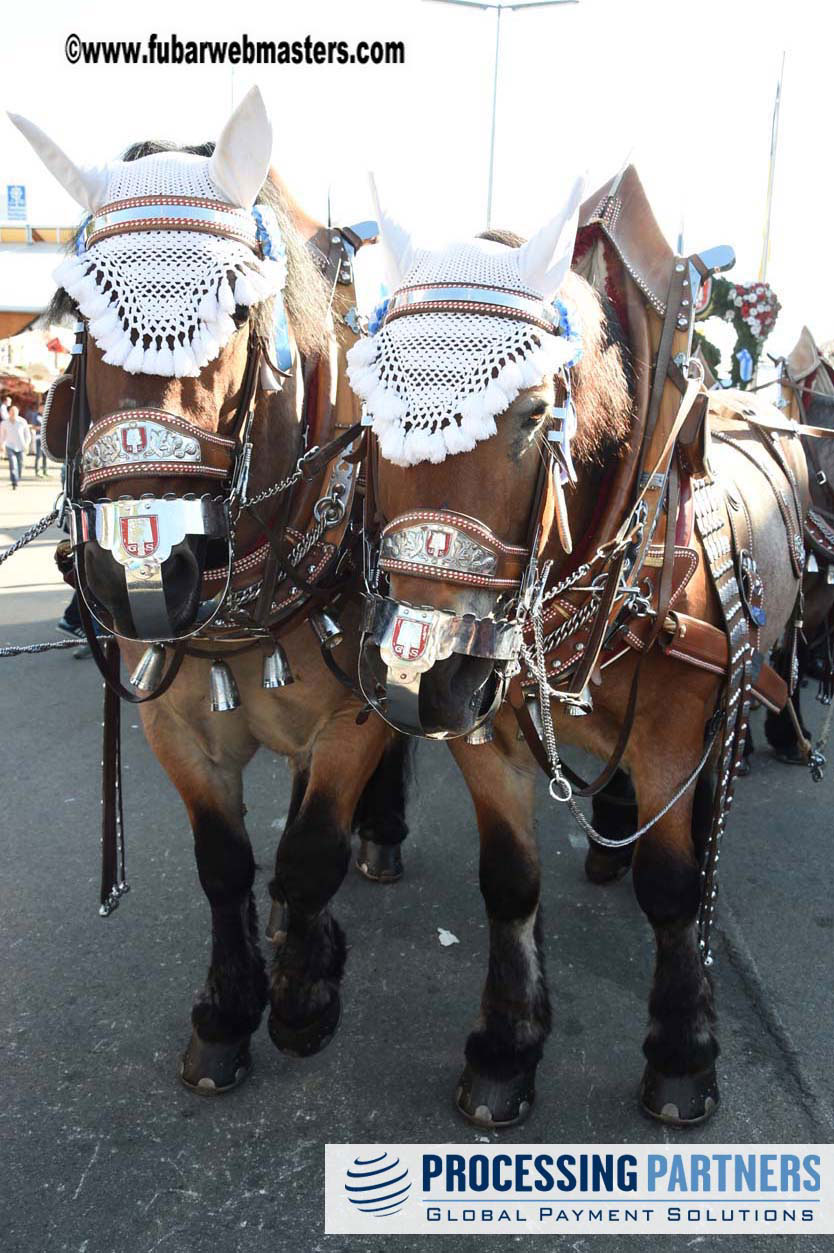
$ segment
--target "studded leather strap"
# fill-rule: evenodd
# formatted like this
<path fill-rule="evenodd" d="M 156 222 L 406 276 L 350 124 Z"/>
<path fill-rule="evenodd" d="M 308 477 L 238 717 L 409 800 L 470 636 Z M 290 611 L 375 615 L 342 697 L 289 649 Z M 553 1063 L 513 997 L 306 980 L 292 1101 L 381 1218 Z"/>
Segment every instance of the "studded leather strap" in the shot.
<path fill-rule="evenodd" d="M 382 530 L 380 568 L 390 574 L 404 574 L 456 584 L 503 591 L 518 588 L 530 555 L 526 547 L 504 544 L 485 525 L 467 516 L 444 510 L 412 510 L 393 520 Z"/>
<path fill-rule="evenodd" d="M 149 408 L 109 413 L 90 428 L 82 443 L 82 492 L 103 483 L 133 477 L 191 476 L 219 480 L 227 479 L 232 466 L 235 442 L 211 432 L 205 431 L 179 416 L 157 409 Z"/>

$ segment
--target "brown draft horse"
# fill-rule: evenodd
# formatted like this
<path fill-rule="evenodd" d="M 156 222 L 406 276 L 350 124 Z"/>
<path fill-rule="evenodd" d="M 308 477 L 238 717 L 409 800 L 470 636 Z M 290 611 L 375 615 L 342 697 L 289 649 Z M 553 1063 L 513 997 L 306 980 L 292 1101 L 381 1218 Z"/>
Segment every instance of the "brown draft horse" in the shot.
<path fill-rule="evenodd" d="M 806 739 L 809 733 L 802 722 L 800 702 L 802 679 L 816 675 L 820 681 L 819 698 L 827 703 L 834 694 L 834 656 L 832 650 L 834 594 L 834 446 L 830 440 L 807 441 L 811 509 L 804 532 L 808 555 L 803 583 L 802 628 L 798 636 L 796 654 L 798 678 L 792 701 Z M 796 345 L 788 357 L 780 361 L 783 410 L 795 421 L 834 430 L 834 368 L 820 353 L 810 331 L 804 326 Z M 794 722 L 787 710 L 780 713 L 768 712 L 765 723 L 766 735 L 778 758 L 789 764 L 807 765 L 807 754 L 800 747 Z M 794 657 L 793 641 L 789 640 L 775 654 L 774 663 L 785 678 L 789 677 Z"/>
<path fill-rule="evenodd" d="M 179 1070 L 183 1082 L 196 1092 L 211 1094 L 231 1089 L 246 1076 L 251 1064 L 249 1042 L 269 1001 L 269 1030 L 276 1047 L 298 1056 L 314 1053 L 329 1041 L 340 1018 L 339 986 L 346 954 L 344 935 L 327 906 L 347 871 L 354 815 L 365 836 L 392 846 L 405 836 L 401 751 L 388 728 L 375 716 L 357 725 L 361 702 L 325 667 L 318 643 L 304 618 L 281 639 L 295 680 L 290 686 L 263 690 L 261 650 L 242 652 L 220 643 L 194 641 L 172 686 L 163 696 L 140 705 L 141 724 L 152 750 L 181 795 L 191 823 L 199 878 L 211 907 L 212 950 L 206 984 L 192 1011 L 193 1033 Z M 331 234 L 303 213 L 273 171 L 256 198 L 274 209 L 287 250 L 288 274 L 285 296 L 294 361 L 280 391 L 259 391 L 255 411 L 249 497 L 290 475 L 302 444 L 303 379 L 300 359 L 330 354 L 340 375 L 343 350 L 354 340 L 336 307 L 330 319 L 327 289 L 304 241 Z M 172 378 L 128 373 L 103 361 L 101 350 L 89 343 L 86 381 L 92 424 L 103 414 L 152 408 L 180 415 L 202 431 L 223 435 L 230 427 L 242 386 L 251 332 L 261 336 L 271 353 L 271 312 L 235 310 L 236 332 L 214 361 L 195 377 Z M 272 881 L 274 961 L 269 981 L 259 943 L 253 884 L 255 864 L 244 820 L 242 772 L 260 745 L 289 759 L 294 778 L 290 809 L 277 852 Z M 171 617 L 183 633 L 195 622 L 207 554 L 190 540 L 191 550 L 165 562 L 165 594 Z M 110 554 L 86 545 L 88 586 L 123 635 L 134 635 L 123 576 Z M 214 658 L 226 657 L 240 693 L 240 709 L 216 714 L 209 709 L 209 669 Z M 180 479 L 131 478 L 109 484 L 107 498 L 211 489 L 211 484 Z M 281 524 L 281 498 L 270 501 L 259 520 L 244 513 L 237 528 L 237 554 L 246 554 L 262 541 L 263 524 Z M 257 145 L 241 106 L 223 132 L 224 160 L 245 159 Z M 341 615 L 345 643 L 335 651 L 340 664 L 350 670 L 358 636 L 357 604 L 353 599 Z M 342 382 L 334 400 L 337 422 L 347 426 L 356 421 L 356 401 Z M 145 645 L 124 639 L 120 648 L 129 673 L 141 659 Z M 165 146 L 142 143 L 127 152 L 126 160 L 139 160 Z M 67 293 L 58 293 L 57 309 L 73 312 Z M 215 148 L 212 144 L 185 150 L 207 158 Z M 352 288 L 341 287 L 348 303 L 353 303 Z M 51 148 L 43 158 L 53 167 Z"/>
<path fill-rule="evenodd" d="M 705 1120 L 717 1104 L 715 1015 L 711 985 L 698 945 L 696 923 L 701 897 L 701 863 L 712 814 L 713 783 L 708 766 L 677 801 L 662 812 L 700 762 L 722 681 L 715 674 L 689 665 L 654 647 L 645 657 L 633 724 L 622 761 L 635 791 L 641 825 L 663 814 L 640 838 L 633 856 L 634 892 L 656 935 L 656 964 L 650 998 L 641 1104 L 650 1115 L 681 1126 Z M 421 677 L 418 710 L 428 733 L 454 732 L 449 746 L 473 798 L 480 837 L 480 884 L 489 921 L 489 961 L 479 1016 L 466 1044 L 466 1065 L 458 1092 L 458 1107 L 467 1119 L 493 1128 L 523 1119 L 534 1096 L 534 1076 L 552 1022 L 541 941 L 539 861 L 533 827 L 535 763 L 506 701 L 496 715 L 492 742 L 473 744 L 462 738 L 482 717 L 496 663 L 480 655 L 452 655 L 437 661 Z M 523 390 L 497 417 L 495 434 L 438 464 L 397 465 L 377 451 L 374 458 L 377 524 L 382 526 L 427 510 L 442 527 L 443 516 L 477 520 L 505 545 L 529 545 L 531 510 L 557 394 L 557 382 L 549 376 Z M 572 536 L 592 538 L 606 482 L 627 453 L 637 406 L 634 375 L 649 364 L 630 350 L 613 306 L 584 278 L 569 272 L 559 293 L 579 313 L 584 354 L 571 373 L 579 429 L 572 446 L 579 477 L 567 503 Z M 763 651 L 779 639 L 797 598 L 798 578 L 786 556 L 787 536 L 773 494 L 737 447 L 715 439 L 710 457 L 722 481 L 735 484 L 748 507 L 767 619 L 757 641 Z M 568 716 L 564 705 L 551 702 L 557 738 L 607 760 L 614 750 L 626 713 L 637 654 L 625 648 L 619 661 L 592 675 L 593 710 L 586 716 Z M 512 614 L 514 593 L 479 590 L 388 568 L 388 596 L 400 605 L 499 618 Z M 682 612 L 715 624 L 722 622 L 700 539 L 691 538 L 698 565 L 674 606 Z M 381 215 L 382 233 L 401 285 L 414 253 L 408 233 Z M 807 470 L 796 440 L 781 441 L 796 478 L 801 509 L 807 505 Z M 568 566 L 555 524 L 545 540 L 540 559 L 554 561 L 554 579 Z M 443 255 L 421 253 L 420 284 L 449 278 Z M 613 878 L 623 854 L 596 849 L 595 878 Z M 385 692 L 386 668 L 374 643 L 366 646 L 379 693 Z M 481 236 L 511 248 L 523 242 L 508 233 Z"/>

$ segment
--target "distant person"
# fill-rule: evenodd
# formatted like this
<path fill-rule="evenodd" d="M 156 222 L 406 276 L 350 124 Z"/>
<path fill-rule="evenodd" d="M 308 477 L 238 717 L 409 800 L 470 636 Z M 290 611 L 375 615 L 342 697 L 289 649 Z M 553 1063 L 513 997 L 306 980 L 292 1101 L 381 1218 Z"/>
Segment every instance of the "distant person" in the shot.
<path fill-rule="evenodd" d="M 0 421 L 4 420 L 8 417 L 9 409 L 12 403 L 12 398 L 7 394 L 0 403 Z"/>
<path fill-rule="evenodd" d="M 31 431 L 34 454 L 34 470 L 36 478 L 40 474 L 44 477 L 48 477 L 46 452 L 43 440 L 43 413 L 39 404 L 28 412 L 27 419 Z M 39 466 L 42 462 L 42 470 L 39 472 Z"/>
<path fill-rule="evenodd" d="M 8 416 L 0 422 L 0 450 L 5 450 L 9 466 L 9 472 L 12 489 L 15 491 L 22 476 L 24 455 L 29 449 L 31 441 L 30 427 L 20 416 L 17 406 L 11 404 L 8 408 Z"/>

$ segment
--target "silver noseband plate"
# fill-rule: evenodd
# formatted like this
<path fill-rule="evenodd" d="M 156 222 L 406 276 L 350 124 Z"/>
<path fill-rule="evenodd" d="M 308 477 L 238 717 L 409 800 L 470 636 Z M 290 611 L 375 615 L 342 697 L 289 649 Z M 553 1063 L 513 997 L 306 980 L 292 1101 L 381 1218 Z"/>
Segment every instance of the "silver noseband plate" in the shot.
<path fill-rule="evenodd" d="M 521 631 L 514 621 L 478 618 L 470 614 L 457 615 L 437 608 L 416 607 L 381 596 L 366 596 L 363 626 L 363 654 L 366 643 L 373 642 L 378 646 L 381 660 L 386 667 L 386 704 L 383 710 L 375 693 L 369 690 L 360 664 L 360 685 L 367 700 L 392 726 L 413 734 L 425 734 L 419 715 L 419 695 L 421 678 L 437 661 L 459 654 L 506 662 L 516 661 L 521 645 Z M 483 721 L 497 708 L 495 700 L 479 721 Z M 503 683 L 498 683 L 496 699 L 499 704 L 503 696 Z M 431 738 L 451 738 L 447 733 L 428 733 Z"/>
<path fill-rule="evenodd" d="M 224 502 L 208 498 L 148 498 L 76 504 L 71 508 L 71 530 L 73 545 L 77 551 L 84 543 L 94 541 L 123 568 L 129 603 L 137 638 L 151 642 L 172 639 L 172 629 L 165 599 L 162 568 L 174 548 L 189 536 L 229 539 L 228 512 Z"/>

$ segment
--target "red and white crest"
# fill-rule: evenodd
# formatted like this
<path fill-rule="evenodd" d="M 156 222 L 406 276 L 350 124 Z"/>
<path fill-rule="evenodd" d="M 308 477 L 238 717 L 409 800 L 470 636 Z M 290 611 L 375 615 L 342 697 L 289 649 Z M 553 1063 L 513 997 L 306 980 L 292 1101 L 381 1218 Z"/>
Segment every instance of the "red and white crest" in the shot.
<path fill-rule="evenodd" d="M 139 455 L 146 449 L 148 440 L 147 429 L 144 424 L 130 424 L 120 428 L 121 442 L 124 452 L 129 455 Z"/>
<path fill-rule="evenodd" d="M 442 529 L 430 529 L 425 540 L 425 550 L 428 556 L 436 558 L 441 558 L 446 556 L 450 550 L 452 536 L 450 531 Z"/>
<path fill-rule="evenodd" d="M 425 650 L 429 635 L 430 625 L 410 618 L 398 617 L 395 624 L 391 644 L 392 650 L 397 657 L 406 662 L 412 662 L 420 658 Z"/>
<path fill-rule="evenodd" d="M 122 545 L 124 549 L 131 557 L 138 558 L 150 557 L 157 549 L 159 541 L 158 519 L 156 515 L 149 514 L 138 517 L 119 518 Z"/>
<path fill-rule="evenodd" d="M 713 281 L 711 276 L 702 281 L 697 297 L 694 303 L 694 313 L 696 318 L 706 316 L 706 312 L 711 304 L 713 289 Z"/>

